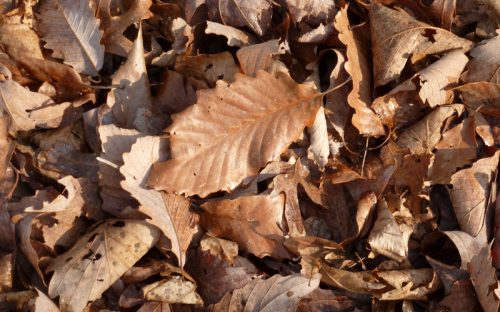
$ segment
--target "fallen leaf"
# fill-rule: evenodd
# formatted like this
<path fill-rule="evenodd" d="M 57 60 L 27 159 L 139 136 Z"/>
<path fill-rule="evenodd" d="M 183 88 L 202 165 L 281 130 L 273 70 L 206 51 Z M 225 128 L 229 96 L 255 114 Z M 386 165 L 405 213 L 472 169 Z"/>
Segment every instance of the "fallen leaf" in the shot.
<path fill-rule="evenodd" d="M 171 278 L 152 283 L 141 288 L 143 292 L 146 300 L 159 301 L 172 304 L 175 303 L 202 305 L 203 301 L 196 291 L 196 286 L 193 282 L 176 278 Z"/>
<path fill-rule="evenodd" d="M 234 47 L 241 47 L 255 44 L 258 41 L 252 36 L 239 29 L 226 25 L 209 21 L 207 21 L 207 26 L 205 30 L 205 34 L 214 34 L 223 36 L 227 38 L 227 45 Z"/>
<path fill-rule="evenodd" d="M 99 71 L 103 66 L 104 54 L 104 47 L 100 43 L 102 36 L 99 26 L 99 21 L 95 16 L 89 5 L 88 1 L 82 0 L 77 1 L 67 0 L 51 0 L 43 2 L 40 8 L 40 31 L 43 39 L 46 43 L 45 48 L 53 50 L 53 56 L 57 58 L 62 58 L 66 64 L 73 66 L 78 72 L 93 76 L 97 76 Z"/>
<path fill-rule="evenodd" d="M 335 19 L 335 26 L 339 33 L 339 39 L 347 46 L 347 61 L 345 65 L 346 71 L 351 75 L 353 83 L 353 88 L 348 97 L 348 104 L 356 111 L 352 117 L 352 122 L 362 135 L 369 136 L 380 136 L 386 133 L 380 120 L 374 112 L 370 109 L 372 99 L 371 78 L 371 70 L 369 67 L 369 60 L 366 47 L 360 37 L 360 32 L 354 32 L 351 28 L 347 14 L 347 6 L 340 10 Z"/>
<path fill-rule="evenodd" d="M 295 311 L 299 305 L 300 299 L 315 290 L 319 285 L 320 279 L 320 275 L 316 275 L 311 279 L 304 277 L 299 274 L 285 276 L 275 275 L 266 280 L 257 279 L 250 282 L 242 288 L 229 293 L 218 303 L 212 306 L 210 311 L 248 311 L 260 311 L 264 312 L 277 311 Z"/>
<path fill-rule="evenodd" d="M 465 105 L 471 109 L 476 110 L 482 113 L 487 115 L 491 115 L 496 117 L 500 117 L 500 84 L 493 83 L 481 81 L 483 82 L 479 82 L 469 83 L 456 88 L 455 89 L 460 93 L 464 100 Z"/>
<path fill-rule="evenodd" d="M 174 117 L 173 125 L 168 129 L 172 137 L 172 159 L 166 162 L 155 164 L 149 178 L 149 184 L 156 188 L 190 195 L 197 194 L 203 197 L 216 191 L 234 189 L 245 177 L 253 175 L 268 162 L 276 159 L 284 148 L 290 144 L 301 134 L 304 127 L 313 123 L 319 105 L 316 93 L 312 88 L 304 85 L 298 85 L 283 73 L 279 73 L 277 78 L 260 70 L 256 78 L 238 75 L 235 83 L 229 86 L 221 82 L 214 90 L 200 91 L 198 103 Z M 231 162 L 223 162 L 223 155 L 233 155 Z M 234 122 L 242 113 L 245 117 L 245 121 L 240 121 L 236 126 Z M 220 169 L 214 172 L 209 169 L 218 163 Z M 178 181 L 174 176 L 183 175 L 183 179 Z M 269 86 L 273 87 L 273 92 L 269 92 Z M 193 120 L 200 120 L 195 125 Z M 203 184 L 196 183 L 202 180 Z"/>
<path fill-rule="evenodd" d="M 185 75 L 193 77 L 197 79 L 203 80 L 211 86 L 214 86 L 218 80 L 223 80 L 227 82 L 231 82 L 235 81 L 235 76 L 239 71 L 239 67 L 235 64 L 233 56 L 228 52 L 222 52 L 224 53 L 212 54 L 202 54 L 194 56 L 185 56 L 176 61 L 175 70 Z"/>
<path fill-rule="evenodd" d="M 152 116 L 151 108 L 152 107 L 150 89 L 144 58 L 144 52 L 142 36 L 142 28 L 139 28 L 138 36 L 131 50 L 128 55 L 127 61 L 117 70 L 113 76 L 112 84 L 121 86 L 111 90 L 108 95 L 107 104 L 111 109 L 114 117 L 116 121 L 116 125 L 123 128 L 134 129 L 147 133 L 152 131 L 149 120 Z"/>
<path fill-rule="evenodd" d="M 268 71 L 276 57 L 286 52 L 287 48 L 286 43 L 281 43 L 276 39 L 261 43 L 247 46 L 240 49 L 236 52 L 236 55 L 243 73 L 250 76 L 255 76 L 259 69 Z"/>
<path fill-rule="evenodd" d="M 496 53 L 500 48 L 500 35 L 498 34 L 494 37 L 481 43 L 469 52 L 469 53 L 472 58 L 467 65 L 467 69 L 463 76 L 463 80 L 468 83 L 486 81 L 484 82 L 500 83 L 500 57 L 498 53 Z"/>
<path fill-rule="evenodd" d="M 468 266 L 468 270 L 470 274 L 472 283 L 474 286 L 479 301 L 484 311 L 497 311 L 499 308 L 499 303 L 498 299 L 495 295 L 497 290 L 499 287 L 499 283 L 496 278 L 495 269 L 492 265 L 492 261 L 490 251 L 491 246 L 487 245 L 482 247 L 476 255 L 472 258 L 471 262 Z"/>
<path fill-rule="evenodd" d="M 209 201 L 202 205 L 204 212 L 200 214 L 200 224 L 209 232 L 214 236 L 231 240 L 236 242 L 242 249 L 254 254 L 259 257 L 263 257 L 268 255 L 278 259 L 288 258 L 289 255 L 282 245 L 283 239 L 283 233 L 281 229 L 283 223 L 284 195 L 257 195 L 253 196 L 240 197 L 233 200 L 227 200 Z"/>
<path fill-rule="evenodd" d="M 486 212 L 486 208 L 490 200 L 490 185 L 494 176 L 498 170 L 500 152 L 496 152 L 493 156 L 476 161 L 471 168 L 461 170 L 452 175 L 451 179 L 451 183 L 453 187 L 450 191 L 450 195 L 454 210 L 457 216 L 458 222 L 462 230 L 475 238 L 483 228 Z"/>
<path fill-rule="evenodd" d="M 334 17 L 337 12 L 335 4 L 333 0 L 286 0 L 286 4 L 292 16 L 297 23 L 301 22 L 303 20 L 313 25 L 325 24 L 332 21 Z"/>
<path fill-rule="evenodd" d="M 144 222 L 131 220 L 125 221 L 114 220 L 103 223 L 81 237 L 71 249 L 54 259 L 47 271 L 55 271 L 49 285 L 49 294 L 52 298 L 60 296 L 59 303 L 62 309 L 68 311 L 83 311 L 88 302 L 100 298 L 103 292 L 111 286 L 122 274 L 136 263 L 158 240 L 159 232 L 156 228 Z"/>
<path fill-rule="evenodd" d="M 310 136 L 311 144 L 308 150 L 313 156 L 313 158 L 320 167 L 320 168 L 324 168 L 328 160 L 330 154 L 329 141 L 326 121 L 325 112 L 322 106 L 318 111 L 314 122 L 312 126 L 308 130 Z"/>
<path fill-rule="evenodd" d="M 404 67 L 408 59 L 412 54 L 423 53 L 427 55 L 441 53 L 453 49 L 461 49 L 467 52 L 472 46 L 472 42 L 461 38 L 443 29 L 431 26 L 427 24 L 414 19 L 406 13 L 390 9 L 380 4 L 375 3 L 369 7 L 369 13 L 372 44 L 372 50 L 374 61 L 374 76 L 375 86 L 381 86 L 399 78 L 400 74 Z"/>
<path fill-rule="evenodd" d="M 165 159 L 165 153 L 162 151 L 160 137 L 139 137 L 129 152 L 123 154 L 123 160 L 124 164 L 120 167 L 120 171 L 126 179 L 120 183 L 123 189 L 131 193 L 134 198 L 140 203 L 139 210 L 149 216 L 148 222 L 158 227 L 172 243 L 172 251 L 177 257 L 180 267 L 184 266 L 186 259 L 185 254 L 190 244 L 193 237 L 198 231 L 196 224 L 198 216 L 190 211 L 190 201 L 183 197 L 172 194 L 167 194 L 146 188 L 146 182 L 150 168 L 156 161 Z"/>
<path fill-rule="evenodd" d="M 456 0 L 434 0 L 428 7 L 429 12 L 434 22 L 440 27 L 444 29 L 450 31 L 451 27 L 456 8 Z"/>
<path fill-rule="evenodd" d="M 460 124 L 443 134 L 442 140 L 435 145 L 434 159 L 432 164 L 429 168 L 429 176 L 433 183 L 445 184 L 449 183 L 452 174 L 459 168 L 471 163 L 476 157 L 476 151 L 477 145 L 475 135 L 475 124 L 474 119 L 469 117 Z"/>

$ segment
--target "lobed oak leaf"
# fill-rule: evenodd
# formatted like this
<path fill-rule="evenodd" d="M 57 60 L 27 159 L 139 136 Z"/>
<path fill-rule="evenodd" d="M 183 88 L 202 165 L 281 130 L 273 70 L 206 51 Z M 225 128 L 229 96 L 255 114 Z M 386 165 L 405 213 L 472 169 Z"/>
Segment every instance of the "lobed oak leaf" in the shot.
<path fill-rule="evenodd" d="M 369 8 L 369 12 L 374 70 L 374 82 L 376 87 L 384 85 L 399 78 L 401 72 L 411 54 L 422 53 L 426 55 L 441 53 L 453 49 L 461 49 L 465 51 L 469 50 L 472 46 L 472 42 L 457 36 L 443 29 L 431 26 L 427 24 L 414 19 L 405 13 L 391 9 L 377 3 L 373 3 Z"/>
<path fill-rule="evenodd" d="M 156 242 L 159 236 L 159 231 L 153 226 L 141 221 L 129 220 L 125 221 L 115 220 L 110 220 L 99 225 L 91 231 L 82 236 L 72 248 L 52 261 L 47 270 L 55 272 L 49 284 L 49 296 L 53 298 L 59 296 L 59 303 L 62 310 L 69 311 L 83 311 L 89 301 L 93 301 L 101 297 L 102 293 L 107 289 L 143 256 Z"/>
<path fill-rule="evenodd" d="M 347 63 L 344 65 L 347 72 L 351 75 L 353 83 L 353 88 L 348 97 L 348 104 L 356 111 L 352 117 L 352 123 L 362 135 L 369 136 L 380 136 L 386 133 L 380 120 L 370 107 L 372 99 L 371 72 L 369 65 L 369 58 L 367 49 L 360 37 L 361 33 L 351 30 L 351 26 L 347 14 L 347 6 L 340 10 L 335 19 L 335 26 L 339 33 L 339 40 L 343 42 L 347 48 Z"/>
<path fill-rule="evenodd" d="M 246 177 L 254 175 L 270 161 L 277 159 L 283 150 L 299 136 L 305 127 L 312 124 L 320 104 L 320 98 L 313 88 L 295 83 L 290 77 L 283 73 L 278 73 L 276 77 L 260 70 L 255 78 L 241 75 L 236 75 L 236 82 L 230 85 L 220 82 L 214 90 L 203 90 L 198 93 L 198 102 L 184 111 L 174 116 L 173 123 L 168 129 L 171 135 L 172 160 L 155 164 L 149 178 L 149 184 L 158 189 L 190 195 L 196 194 L 202 197 L 221 190 L 231 191 Z"/>
<path fill-rule="evenodd" d="M 259 311 L 263 312 L 280 311 L 295 311 L 300 302 L 301 298 L 318 288 L 321 276 L 318 274 L 311 278 L 307 278 L 298 274 L 293 274 L 286 276 L 275 275 L 266 280 L 257 279 L 250 282 L 242 288 L 233 291 L 225 295 L 220 302 L 212 306 L 210 311 Z"/>
<path fill-rule="evenodd" d="M 190 201 L 182 196 L 171 194 L 166 194 L 146 187 L 146 181 L 150 168 L 156 161 L 165 159 L 165 154 L 162 150 L 161 146 L 160 137 L 139 137 L 129 152 L 123 154 L 123 160 L 124 164 L 120 167 L 120 171 L 126 179 L 120 183 L 123 189 L 131 193 L 134 198 L 140 203 L 139 211 L 144 213 L 151 218 L 146 221 L 158 227 L 172 243 L 172 252 L 177 256 L 180 268 L 184 266 L 186 259 L 185 255 L 193 237 L 198 231 L 196 224 L 198 216 L 190 211 Z"/>
<path fill-rule="evenodd" d="M 46 43 L 45 47 L 49 49 L 53 50 L 53 56 L 57 58 L 62 58 L 66 64 L 73 66 L 78 72 L 93 76 L 97 76 L 100 69 L 102 68 L 104 59 L 104 46 L 100 43 L 102 36 L 99 26 L 99 21 L 94 15 L 94 13 L 86 0 L 48 0 L 43 2 L 40 8 L 40 24 L 39 26 L 42 38 Z"/>

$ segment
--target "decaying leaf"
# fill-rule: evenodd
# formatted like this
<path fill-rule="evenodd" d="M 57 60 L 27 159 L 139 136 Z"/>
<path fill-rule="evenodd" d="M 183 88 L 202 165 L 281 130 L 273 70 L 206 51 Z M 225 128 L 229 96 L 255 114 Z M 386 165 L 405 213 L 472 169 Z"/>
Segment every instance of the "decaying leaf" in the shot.
<path fill-rule="evenodd" d="M 500 84 L 496 83 L 491 83 L 482 81 L 482 82 L 469 83 L 456 88 L 456 89 L 461 95 L 463 97 L 465 105 L 473 110 L 477 110 L 484 114 L 491 115 L 496 117 L 500 117 Z"/>
<path fill-rule="evenodd" d="M 241 69 L 243 73 L 250 76 L 254 76 L 258 70 L 268 70 L 272 65 L 274 58 L 279 55 L 285 53 L 287 48 L 285 44 L 278 41 L 280 40 L 272 40 L 258 44 L 250 45 L 242 48 L 237 51 L 236 55 L 240 64 Z"/>
<path fill-rule="evenodd" d="M 53 298 L 60 296 L 59 301 L 62 309 L 69 311 L 83 311 L 88 302 L 100 298 L 101 294 L 115 282 L 120 276 L 140 259 L 158 240 L 159 232 L 156 228 L 144 222 L 131 220 L 125 221 L 116 220 L 103 223 L 80 238 L 76 244 L 69 250 L 55 259 L 47 270 L 55 272 L 49 284 L 49 295 Z"/>
<path fill-rule="evenodd" d="M 469 53 L 473 59 L 467 64 L 467 70 L 464 74 L 464 79 L 467 83 L 485 81 L 495 83 L 500 83 L 500 56 L 497 52 L 500 48 L 500 35 L 497 34 L 496 36 L 484 42 L 472 49 Z"/>
<path fill-rule="evenodd" d="M 174 117 L 174 124 L 167 129 L 171 135 L 172 160 L 154 165 L 149 180 L 150 184 L 156 188 L 190 195 L 197 194 L 203 197 L 216 191 L 234 189 L 244 178 L 255 174 L 268 162 L 277 158 L 283 149 L 293 142 L 302 132 L 303 128 L 312 123 L 319 107 L 319 98 L 313 89 L 304 85 L 298 85 L 283 73 L 279 73 L 277 78 L 260 70 L 255 78 L 238 75 L 235 83 L 228 86 L 220 82 L 214 90 L 200 91 L 198 103 Z M 226 163 L 224 155 L 232 155 L 231 160 Z M 209 171 L 214 165 L 221 169 Z M 245 115 L 244 121 L 238 118 Z M 182 180 L 174 177 L 183 176 Z"/>
<path fill-rule="evenodd" d="M 230 26 L 217 23 L 209 21 L 207 21 L 207 27 L 204 31 L 208 34 L 213 34 L 225 36 L 227 38 L 227 42 L 229 46 L 235 46 L 240 47 L 245 46 L 256 43 L 256 39 L 250 35 L 236 28 Z"/>
<path fill-rule="evenodd" d="M 196 286 L 193 282 L 176 278 L 172 278 L 170 279 L 164 280 L 147 285 L 142 288 L 142 290 L 145 296 L 145 299 L 155 301 L 159 301 L 172 304 L 175 303 L 202 305 L 204 300 L 196 293 Z"/>
<path fill-rule="evenodd" d="M 332 21 L 337 11 L 333 0 L 287 0 L 286 4 L 293 18 L 298 22 L 305 20 L 313 25 L 324 24 Z"/>
<path fill-rule="evenodd" d="M 100 42 L 102 34 L 99 28 L 99 21 L 94 15 L 94 13 L 89 6 L 89 2 L 85 0 L 50 0 L 43 1 L 40 9 L 41 17 L 40 29 L 43 39 L 46 43 L 45 47 L 52 50 L 54 57 L 63 59 L 65 63 L 71 65 L 79 72 L 93 76 L 98 76 L 98 71 L 102 68 L 104 57 L 104 47 Z"/>

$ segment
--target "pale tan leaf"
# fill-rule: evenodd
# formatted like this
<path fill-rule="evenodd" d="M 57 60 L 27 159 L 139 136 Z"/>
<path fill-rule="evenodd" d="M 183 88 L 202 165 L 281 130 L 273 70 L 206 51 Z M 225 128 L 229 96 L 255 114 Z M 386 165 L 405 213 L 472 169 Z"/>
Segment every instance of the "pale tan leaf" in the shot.
<path fill-rule="evenodd" d="M 475 124 L 475 128 L 476 132 L 481 138 L 484 142 L 486 146 L 490 146 L 488 147 L 494 146 L 495 140 L 493 132 L 491 127 L 488 122 L 483 115 L 479 112 L 475 112 L 473 116 Z"/>
<path fill-rule="evenodd" d="M 20 60 L 24 57 L 27 56 L 38 59 L 43 59 L 43 55 L 40 46 L 39 38 L 36 33 L 25 24 L 12 24 L 2 23 L 0 26 L 0 42 L 5 49 L 5 51 L 10 56 L 16 60 Z"/>
<path fill-rule="evenodd" d="M 311 144 L 308 150 L 312 154 L 314 159 L 320 168 L 324 168 L 328 160 L 330 153 L 329 142 L 327 128 L 325 113 L 322 106 L 318 111 L 314 122 L 312 126 L 308 128 L 308 131 L 310 136 Z"/>
<path fill-rule="evenodd" d="M 451 183 L 453 187 L 450 191 L 450 196 L 457 219 L 461 229 L 465 232 L 474 237 L 478 235 L 484 224 L 486 213 L 486 209 L 490 199 L 490 191 L 492 180 L 498 170 L 500 151 L 497 151 L 493 156 L 476 161 L 471 168 L 461 170 L 452 175 L 451 179 Z"/>
<path fill-rule="evenodd" d="M 258 311 L 262 312 L 291 311 L 295 311 L 301 299 L 319 286 L 321 276 L 318 274 L 309 279 L 299 274 L 293 274 L 286 276 L 275 275 L 266 280 L 258 279 L 252 281 L 242 288 L 234 291 L 225 295 L 221 301 L 211 307 L 211 311 Z"/>
<path fill-rule="evenodd" d="M 241 75 L 237 75 L 236 83 L 229 85 L 221 81 L 214 90 L 200 90 L 197 104 L 174 116 L 174 122 L 168 129 L 171 135 L 172 160 L 155 165 L 149 178 L 149 183 L 156 188 L 189 195 L 197 194 L 203 197 L 220 190 L 232 190 L 246 177 L 254 175 L 270 161 L 276 160 L 284 149 L 300 136 L 305 126 L 312 124 L 320 104 L 320 98 L 311 87 L 296 84 L 288 75 L 279 72 L 277 77 L 260 70 L 255 78 Z"/>
<path fill-rule="evenodd" d="M 119 172 L 119 168 L 123 165 L 123 154 L 130 151 L 137 138 L 142 136 L 138 131 L 129 129 L 122 129 L 112 125 L 102 125 L 98 127 L 98 132 L 102 147 L 102 152 L 99 158 L 99 179 L 98 183 L 100 187 L 100 195 L 103 200 L 102 209 L 107 212 L 115 216 L 125 216 L 128 209 L 136 207 L 137 201 L 132 198 L 129 193 L 122 189 L 120 182 L 124 179 L 123 175 Z"/>
<path fill-rule="evenodd" d="M 232 200 L 219 200 L 209 201 L 202 205 L 204 212 L 200 216 L 200 222 L 202 226 L 215 236 L 228 239 L 237 242 L 240 248 L 261 257 L 268 255 L 278 259 L 283 259 L 289 256 L 288 252 L 283 248 L 283 233 L 280 227 L 283 223 L 284 195 L 268 195 L 245 196 Z"/>
<path fill-rule="evenodd" d="M 377 211 L 377 216 L 374 225 L 370 232 L 368 239 L 372 252 L 376 252 L 399 262 L 403 261 L 408 255 L 408 241 L 413 229 L 405 224 L 399 225 L 398 224 L 391 213 L 388 209 L 385 200 L 381 200 L 378 204 Z"/>
<path fill-rule="evenodd" d="M 497 29 L 497 35 L 494 37 L 480 44 L 470 51 L 469 55 L 473 58 L 467 65 L 467 70 L 463 75 L 463 80 L 468 83 L 485 81 L 495 83 L 500 83 L 500 53 L 497 52 L 500 50 L 500 31 Z"/>
<path fill-rule="evenodd" d="M 207 27 L 204 32 L 207 34 L 214 34 L 223 36 L 227 38 L 227 45 L 234 47 L 239 47 L 256 44 L 257 40 L 252 36 L 243 31 L 233 27 L 209 21 L 207 21 Z"/>
<path fill-rule="evenodd" d="M 337 11 L 334 0 L 286 0 L 286 4 L 292 16 L 296 22 L 300 22 L 303 20 L 313 25 L 325 24 L 332 21 Z"/>
<path fill-rule="evenodd" d="M 358 28 L 356 32 L 351 29 L 347 13 L 347 6 L 340 10 L 335 19 L 335 27 L 339 32 L 339 39 L 347 46 L 347 61 L 345 65 L 346 71 L 351 75 L 353 83 L 353 88 L 348 97 L 348 104 L 356 110 L 352 118 L 352 123 L 362 135 L 369 136 L 377 136 L 384 135 L 385 131 L 381 122 L 375 113 L 371 110 L 372 92 L 371 69 L 369 66 L 369 58 L 366 44 L 360 38 L 361 33 Z"/>
<path fill-rule="evenodd" d="M 199 294 L 196 291 L 196 285 L 190 281 L 174 277 L 172 278 L 163 280 L 141 287 L 146 300 L 158 301 L 172 304 L 176 303 L 198 305 L 202 305 L 203 301 Z"/>
<path fill-rule="evenodd" d="M 0 108 L 6 111 L 11 117 L 11 123 L 10 132 L 21 131 L 28 131 L 34 129 L 38 126 L 44 128 L 54 128 L 58 126 L 62 120 L 65 110 L 71 106 L 71 103 L 67 102 L 60 104 L 55 104 L 51 98 L 43 94 L 30 91 L 11 79 L 0 81 Z"/>
<path fill-rule="evenodd" d="M 431 26 L 415 19 L 403 12 L 394 10 L 374 2 L 369 8 L 369 13 L 371 33 L 374 70 L 375 86 L 381 86 L 399 78 L 401 72 L 411 54 L 421 53 L 426 55 L 439 53 L 454 49 L 461 49 L 465 51 L 469 50 L 472 46 L 472 42 L 457 36 L 443 29 Z"/>
<path fill-rule="evenodd" d="M 140 204 L 139 210 L 149 216 L 148 222 L 158 227 L 172 243 L 172 252 L 177 256 L 180 268 L 184 266 L 186 259 L 185 254 L 193 237 L 197 232 L 197 215 L 190 211 L 190 202 L 186 198 L 172 194 L 167 194 L 146 188 L 146 181 L 150 168 L 155 162 L 166 158 L 162 148 L 160 138 L 147 136 L 149 137 L 139 137 L 129 152 L 124 154 L 123 159 L 124 165 L 120 167 L 120 171 L 126 179 L 120 183 L 123 189 L 131 193 L 133 197 L 137 199 Z"/>
<path fill-rule="evenodd" d="M 44 293 L 37 288 L 35 288 L 36 291 L 38 295 L 33 301 L 33 305 L 31 311 L 34 312 L 58 312 L 60 311 L 56 304 Z"/>
<path fill-rule="evenodd" d="M 144 222 L 131 220 L 124 221 L 116 220 L 111 220 L 101 224 L 91 231 L 81 237 L 71 249 L 54 259 L 47 271 L 55 271 L 49 285 L 49 295 L 53 298 L 59 296 L 60 307 L 65 311 L 83 311 L 88 302 L 100 298 L 103 292 L 109 287 L 142 257 L 158 240 L 159 232 L 156 228 Z"/>
<path fill-rule="evenodd" d="M 269 71 L 274 59 L 279 55 L 285 53 L 288 48 L 286 43 L 281 43 L 276 39 L 257 44 L 250 45 L 239 49 L 236 53 L 242 72 L 247 75 L 254 76 L 258 70 L 265 70 Z"/>
<path fill-rule="evenodd" d="M 112 109 L 113 115 L 116 121 L 116 125 L 123 128 L 136 129 L 142 132 L 151 132 L 150 118 L 152 114 L 151 109 L 152 107 L 150 89 L 144 57 L 144 52 L 142 36 L 142 28 L 140 28 L 138 35 L 131 50 L 128 55 L 127 61 L 121 66 L 113 76 L 112 84 L 121 86 L 118 88 L 114 88 L 109 92 L 107 100 L 107 105 Z"/>
<path fill-rule="evenodd" d="M 491 115 L 496 117 L 500 117 L 500 84 L 482 81 L 478 82 L 470 83 L 460 86 L 455 89 L 460 93 L 463 99 L 466 106 L 474 110 L 477 110 L 484 114 Z"/>
<path fill-rule="evenodd" d="M 445 121 L 456 113 L 460 115 L 463 110 L 463 105 L 451 105 L 449 106 L 443 106 L 439 107 L 427 115 L 427 116 L 403 131 L 399 136 L 396 142 L 399 146 L 409 148 L 412 153 L 419 154 L 423 154 L 430 153 L 434 147 L 441 139 L 441 130 Z"/>
<path fill-rule="evenodd" d="M 104 47 L 100 42 L 102 35 L 99 29 L 99 20 L 95 18 L 94 13 L 89 6 L 89 2 L 85 0 L 50 0 L 42 2 L 40 9 L 40 16 L 41 22 L 39 26 L 42 38 L 46 43 L 45 47 L 49 49 L 53 50 L 53 56 L 57 58 L 62 58 L 66 64 L 73 66 L 78 72 L 93 76 L 97 76 L 103 64 L 104 58 Z"/>

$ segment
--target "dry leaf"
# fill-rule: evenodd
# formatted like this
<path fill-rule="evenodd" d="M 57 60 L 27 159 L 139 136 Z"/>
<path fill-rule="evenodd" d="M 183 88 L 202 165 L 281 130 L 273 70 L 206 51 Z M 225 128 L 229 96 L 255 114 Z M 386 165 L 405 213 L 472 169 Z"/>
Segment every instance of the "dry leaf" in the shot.
<path fill-rule="evenodd" d="M 475 135 L 475 126 L 474 119 L 469 117 L 460 124 L 443 134 L 442 140 L 435 145 L 436 150 L 433 162 L 429 169 L 429 176 L 433 183 L 445 184 L 449 183 L 451 176 L 456 170 L 472 162 L 472 160 L 476 158 L 476 151 L 477 145 Z"/>
<path fill-rule="evenodd" d="M 203 227 L 213 235 L 221 238 L 225 238 L 236 242 L 242 249 L 254 254 L 259 257 L 263 257 L 268 255 L 278 259 L 287 258 L 289 255 L 282 245 L 283 239 L 282 225 L 283 221 L 284 199 L 283 195 L 258 195 L 254 196 L 239 197 L 233 200 L 227 200 L 209 201 L 202 205 L 204 211 L 200 216 L 200 222 Z"/>
<path fill-rule="evenodd" d="M 472 259 L 468 267 L 468 270 L 470 274 L 472 283 L 474 286 L 479 301 L 484 311 L 498 311 L 499 307 L 499 302 L 496 296 L 499 287 L 499 283 L 496 277 L 495 269 L 492 265 L 492 261 L 490 251 L 490 246 L 488 245 L 481 248 L 477 254 Z"/>
<path fill-rule="evenodd" d="M 318 111 L 314 122 L 312 126 L 308 130 L 310 136 L 311 144 L 309 148 L 309 152 L 313 155 L 313 158 L 319 166 L 320 168 L 324 168 L 328 160 L 330 153 L 329 142 L 325 112 L 322 106 Z"/>
<path fill-rule="evenodd" d="M 450 191 L 450 195 L 454 210 L 457 216 L 458 222 L 462 230 L 472 236 L 476 237 L 484 225 L 486 209 L 490 201 L 490 185 L 498 170 L 500 152 L 496 152 L 493 156 L 476 161 L 471 168 L 461 170 L 451 176 L 451 183 L 453 187 Z"/>
<path fill-rule="evenodd" d="M 100 298 L 103 292 L 111 286 L 122 274 L 136 263 L 158 240 L 159 232 L 156 228 L 144 222 L 131 220 L 125 221 L 114 220 L 106 222 L 101 224 L 90 232 L 81 237 L 71 249 L 54 259 L 47 270 L 55 272 L 49 284 L 49 295 L 53 298 L 60 295 L 59 301 L 61 308 L 66 311 L 83 311 L 88 302 Z"/>
<path fill-rule="evenodd" d="M 163 280 L 144 286 L 142 289 L 146 300 L 158 301 L 172 304 L 175 303 L 202 305 L 203 301 L 196 291 L 196 285 L 191 281 L 179 279 L 174 277 L 174 278 Z"/>
<path fill-rule="evenodd" d="M 280 311 L 294 311 L 296 310 L 301 298 L 307 295 L 319 286 L 320 279 L 320 275 L 316 275 L 310 279 L 297 274 L 285 276 L 275 275 L 266 280 L 257 279 L 252 281 L 242 288 L 229 293 L 218 303 L 211 307 L 211 311 L 259 311 L 263 312 Z"/>
<path fill-rule="evenodd" d="M 142 28 L 140 28 L 137 37 L 125 63 L 118 69 L 113 76 L 112 84 L 121 86 L 119 88 L 115 88 L 108 94 L 107 105 L 112 109 L 113 115 L 116 121 L 116 125 L 123 128 L 136 129 L 142 132 L 151 132 L 150 120 L 152 116 L 151 109 L 152 104 L 149 84 L 144 57 L 144 52 L 142 36 Z"/>
<path fill-rule="evenodd" d="M 317 112 L 320 99 L 312 88 L 304 85 L 298 85 L 283 73 L 279 73 L 277 78 L 261 70 L 255 78 L 238 75 L 235 83 L 229 86 L 220 82 L 214 90 L 200 91 L 198 103 L 174 117 L 173 125 L 167 130 L 171 133 L 172 160 L 154 165 L 149 181 L 155 188 L 191 195 L 197 194 L 203 197 L 216 191 L 233 189 L 245 178 L 255 174 L 270 161 L 277 159 L 280 153 L 300 135 L 304 127 L 311 124 Z M 230 162 L 225 162 L 225 155 L 232 155 Z M 211 166 L 218 166 L 218 170 L 210 171 Z M 183 176 L 182 180 L 177 180 L 176 176 Z M 245 120 L 238 119 L 244 115 Z M 268 90 L 271 85 L 273 91 Z"/>
<path fill-rule="evenodd" d="M 500 36 L 498 32 L 496 36 L 484 42 L 472 49 L 469 53 L 472 59 L 467 65 L 467 70 L 463 76 L 463 80 L 468 83 L 486 81 L 484 82 L 500 83 L 500 56 L 498 52 L 500 49 Z"/>
<path fill-rule="evenodd" d="M 427 55 L 441 53 L 453 49 L 461 49 L 465 51 L 469 50 L 473 43 L 465 39 L 460 38 L 449 32 L 440 28 L 434 27 L 416 20 L 405 13 L 390 9 L 380 4 L 375 3 L 369 7 L 369 13 L 374 64 L 374 74 L 375 86 L 381 86 L 399 78 L 401 72 L 411 54 L 423 53 Z"/>
<path fill-rule="evenodd" d="M 240 49 L 236 52 L 236 55 L 240 64 L 241 69 L 244 74 L 251 76 L 255 76 L 258 70 L 264 70 L 269 71 L 275 57 L 286 52 L 287 48 L 286 43 L 280 43 L 279 40 L 272 40 L 265 42 L 261 43 L 247 46 Z"/>
<path fill-rule="evenodd" d="M 240 47 L 249 45 L 253 45 L 258 41 L 254 37 L 248 34 L 243 31 L 233 27 L 213 22 L 207 20 L 207 26 L 205 30 L 205 34 L 214 34 L 224 36 L 227 38 L 227 45 L 235 47 Z"/>
<path fill-rule="evenodd" d="M 356 110 L 352 118 L 352 123 L 362 135 L 369 136 L 377 136 L 384 135 L 385 131 L 380 120 L 374 112 L 370 109 L 372 99 L 371 78 L 371 70 L 369 67 L 369 60 L 366 47 L 360 37 L 360 32 L 351 30 L 347 13 L 347 7 L 340 10 L 335 19 L 335 26 L 339 33 L 339 39 L 347 46 L 347 61 L 345 65 L 346 71 L 351 75 L 353 83 L 353 88 L 348 97 L 348 104 Z"/>
<path fill-rule="evenodd" d="M 300 22 L 303 20 L 313 25 L 324 24 L 332 21 L 337 11 L 333 0 L 286 0 L 286 4 L 292 16 L 296 22 Z"/>
<path fill-rule="evenodd" d="M 467 107 L 471 108 L 473 110 L 477 110 L 484 114 L 491 115 L 496 117 L 500 117 L 500 84 L 494 83 L 485 82 L 481 82 L 469 83 L 456 88 L 456 89 L 461 95 Z"/>
<path fill-rule="evenodd" d="M 120 171 L 126 179 L 121 182 L 123 189 L 131 193 L 134 198 L 140 203 L 139 210 L 151 218 L 146 220 L 152 224 L 157 226 L 171 242 L 172 246 L 172 252 L 177 256 L 180 268 L 184 266 L 186 259 L 185 254 L 193 237 L 197 232 L 197 215 L 190 211 L 190 202 L 186 198 L 172 194 L 167 194 L 146 188 L 146 180 L 148 176 L 150 167 L 157 161 L 166 159 L 165 158 L 159 137 L 139 137 L 129 152 L 123 154 L 123 160 L 124 164 L 120 167 Z"/>
<path fill-rule="evenodd" d="M 97 76 L 99 71 L 103 66 L 104 54 L 104 47 L 100 43 L 102 35 L 99 29 L 99 20 L 95 18 L 94 13 L 89 6 L 88 0 L 47 0 L 42 3 L 40 10 L 40 16 L 41 22 L 39 26 L 42 38 L 46 43 L 45 48 L 53 50 L 53 56 L 57 58 L 62 58 L 66 64 L 73 66 L 78 72 L 93 76 Z"/>
<path fill-rule="evenodd" d="M 235 64 L 233 56 L 228 51 L 223 53 L 213 54 L 202 54 L 194 56 L 185 56 L 178 60 L 175 67 L 175 70 L 185 75 L 203 80 L 213 87 L 218 80 L 223 80 L 227 82 L 233 82 L 235 79 L 235 74 L 239 72 L 239 67 Z"/>

